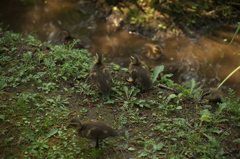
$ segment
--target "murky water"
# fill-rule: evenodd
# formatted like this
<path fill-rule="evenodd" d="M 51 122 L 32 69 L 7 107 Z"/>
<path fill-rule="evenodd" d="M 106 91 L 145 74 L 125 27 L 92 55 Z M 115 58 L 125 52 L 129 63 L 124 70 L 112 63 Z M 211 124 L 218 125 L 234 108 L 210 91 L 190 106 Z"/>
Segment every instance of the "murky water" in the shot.
<path fill-rule="evenodd" d="M 107 23 L 105 19 L 95 19 L 90 15 L 84 14 L 84 9 L 78 1 L 51 0 L 45 1 L 40 0 L 33 4 L 28 3 L 24 4 L 16 0 L 0 1 L 0 21 L 8 25 L 10 29 L 16 32 L 33 33 L 42 41 L 52 40 L 56 40 L 57 36 L 61 30 L 66 29 L 73 35 L 81 39 L 81 43 L 93 53 L 101 52 L 106 55 L 108 62 L 115 62 L 126 68 L 129 62 L 129 56 L 134 53 L 140 53 L 143 46 L 147 44 L 154 44 L 164 46 L 162 51 L 166 57 L 158 59 L 149 59 L 145 58 L 147 64 L 152 68 L 162 64 L 166 65 L 167 73 L 174 73 L 174 80 L 179 83 L 187 82 L 192 79 L 196 79 L 200 87 L 217 87 L 225 77 L 240 65 L 240 39 L 238 35 L 230 46 L 229 43 L 235 31 L 237 26 L 231 25 L 223 26 L 208 32 L 195 39 L 187 38 L 183 36 L 173 36 L 153 42 L 149 39 L 118 29 L 111 24 Z M 240 71 L 238 71 L 225 82 L 222 89 L 230 87 L 237 91 L 238 96 L 240 96 Z"/>

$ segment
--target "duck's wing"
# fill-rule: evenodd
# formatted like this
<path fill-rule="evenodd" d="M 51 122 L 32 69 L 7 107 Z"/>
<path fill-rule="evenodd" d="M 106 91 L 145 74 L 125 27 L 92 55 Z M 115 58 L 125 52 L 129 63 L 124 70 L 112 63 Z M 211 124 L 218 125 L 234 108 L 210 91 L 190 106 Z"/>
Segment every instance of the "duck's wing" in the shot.
<path fill-rule="evenodd" d="M 90 73 L 90 76 L 92 81 L 102 93 L 104 95 L 108 95 L 110 91 L 111 83 L 111 76 L 108 69 L 106 68 L 101 69 L 95 70 Z"/>
<path fill-rule="evenodd" d="M 100 139 L 104 139 L 108 137 L 111 137 L 118 136 L 118 134 L 116 130 L 111 127 L 100 121 L 95 121 L 97 122 L 92 122 L 87 126 L 86 127 L 86 138 L 98 140 Z"/>

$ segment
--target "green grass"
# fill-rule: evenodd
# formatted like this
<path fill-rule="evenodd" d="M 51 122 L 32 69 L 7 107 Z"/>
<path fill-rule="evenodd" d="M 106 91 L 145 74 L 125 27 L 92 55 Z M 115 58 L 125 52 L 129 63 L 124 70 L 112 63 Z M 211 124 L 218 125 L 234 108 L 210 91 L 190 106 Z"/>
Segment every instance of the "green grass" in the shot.
<path fill-rule="evenodd" d="M 94 60 L 88 51 L 71 49 L 73 44 L 68 46 L 60 45 L 52 46 L 48 43 L 42 43 L 31 36 L 25 37 L 19 34 L 0 30 L 0 97 L 0 127 L 0 155 L 5 155 L 6 158 L 102 158 L 217 158 L 240 158 L 239 147 L 240 116 L 239 99 L 235 95 L 233 90 L 229 88 L 229 95 L 224 98 L 222 104 L 212 104 L 205 101 L 197 101 L 200 94 L 195 81 L 191 81 L 183 86 L 175 83 L 168 78 L 172 75 L 168 74 L 159 79 L 158 75 L 162 68 L 158 68 L 152 73 L 153 89 L 147 93 L 142 92 L 139 84 L 132 84 L 125 81 L 126 70 L 113 63 L 109 65 L 113 80 L 110 97 L 104 99 L 88 78 L 89 70 Z M 101 143 L 101 148 L 97 149 L 89 147 L 91 140 L 77 137 L 75 131 L 66 129 L 69 120 L 77 116 L 80 120 L 95 119 L 103 120 L 119 130 L 120 136 L 114 139 L 109 139 Z M 160 84 L 164 84 L 175 91 L 160 88 Z"/>

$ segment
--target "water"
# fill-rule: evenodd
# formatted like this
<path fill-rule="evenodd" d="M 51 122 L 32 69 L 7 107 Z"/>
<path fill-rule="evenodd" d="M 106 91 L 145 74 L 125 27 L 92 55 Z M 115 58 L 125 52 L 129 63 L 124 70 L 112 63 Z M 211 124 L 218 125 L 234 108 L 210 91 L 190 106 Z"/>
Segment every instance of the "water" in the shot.
<path fill-rule="evenodd" d="M 28 3 L 24 4 L 16 0 L 0 1 L 0 21 L 8 25 L 10 29 L 16 32 L 22 32 L 26 34 L 32 33 L 36 35 L 41 41 L 54 40 L 58 37 L 59 32 L 64 29 L 68 30 L 71 34 L 81 39 L 81 43 L 93 54 L 100 52 L 104 53 L 108 62 L 115 62 L 124 67 L 128 67 L 129 59 L 130 54 L 141 53 L 142 47 L 146 44 L 156 44 L 162 46 L 162 51 L 166 57 L 158 59 L 152 59 L 144 58 L 149 67 L 153 68 L 159 65 L 164 64 L 168 73 L 174 73 L 173 79 L 179 83 L 184 83 L 193 79 L 197 80 L 199 87 L 217 87 L 225 77 L 240 65 L 240 39 L 238 35 L 230 46 L 229 43 L 237 27 L 236 25 L 225 25 L 210 31 L 196 38 L 188 38 L 184 36 L 176 36 L 172 35 L 154 42 L 139 35 L 119 29 L 104 19 L 98 19 L 83 13 L 87 7 L 85 3 L 81 8 L 81 2 L 72 0 L 70 1 L 58 0 L 38 1 L 34 4 Z M 225 82 L 223 86 L 224 91 L 230 87 L 234 89 L 240 97 L 240 71 L 238 71 Z"/>

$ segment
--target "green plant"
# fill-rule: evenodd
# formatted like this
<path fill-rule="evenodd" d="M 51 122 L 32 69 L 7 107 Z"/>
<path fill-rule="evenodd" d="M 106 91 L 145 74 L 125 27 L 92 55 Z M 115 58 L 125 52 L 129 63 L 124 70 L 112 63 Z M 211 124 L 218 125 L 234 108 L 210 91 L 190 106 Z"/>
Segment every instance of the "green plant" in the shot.
<path fill-rule="evenodd" d="M 84 96 L 95 95 L 96 93 L 96 91 L 92 90 L 91 86 L 85 82 L 76 81 L 75 86 L 76 92 L 79 93 L 81 94 L 79 95 L 86 95 Z"/>
<path fill-rule="evenodd" d="M 46 93 L 48 93 L 52 90 L 56 89 L 58 87 L 56 83 L 50 82 L 48 83 L 42 83 L 42 86 L 36 87 L 39 89 L 45 92 Z"/>
<path fill-rule="evenodd" d="M 50 107 L 60 107 L 65 109 L 64 105 L 65 105 L 69 104 L 68 99 L 68 98 L 63 99 L 59 94 L 55 99 L 47 99 L 47 101 L 50 105 Z"/>
<path fill-rule="evenodd" d="M 156 142 L 156 141 L 152 139 L 148 139 L 150 140 L 145 141 L 145 145 L 143 150 L 139 151 L 139 153 L 140 153 L 138 157 L 150 157 L 154 159 L 155 159 L 159 158 L 158 154 L 162 154 L 161 155 L 165 153 L 161 152 L 159 152 L 163 149 L 164 145 L 162 142 Z"/>
<path fill-rule="evenodd" d="M 188 96 L 199 97 L 200 95 L 201 90 L 199 89 L 194 88 L 197 86 L 196 83 L 197 82 L 193 79 L 189 81 L 190 82 L 185 83 L 182 85 L 176 85 L 181 91 L 184 96 Z"/>
<path fill-rule="evenodd" d="M 141 116 L 139 114 L 139 110 L 137 107 L 136 109 L 128 110 L 128 114 L 130 118 L 130 122 L 133 123 L 139 124 L 142 123 L 147 123 L 147 121 L 143 120 L 147 117 Z"/>
<path fill-rule="evenodd" d="M 30 155 L 32 152 L 35 156 L 39 155 L 40 156 L 44 156 L 44 152 L 46 148 L 47 150 L 49 147 L 47 143 L 47 140 L 45 139 L 38 139 L 37 141 L 33 142 L 32 143 L 31 149 L 29 151 Z"/>
<path fill-rule="evenodd" d="M 238 27 L 236 31 L 233 36 L 232 40 L 230 41 L 230 45 L 231 44 L 238 33 L 240 29 L 240 22 L 238 22 Z"/>
<path fill-rule="evenodd" d="M 120 128 L 126 124 L 127 122 L 127 116 L 126 115 L 122 113 L 122 114 L 119 115 L 118 118 L 120 125 L 121 123 Z"/>
<path fill-rule="evenodd" d="M 228 91 L 228 96 L 223 98 L 223 104 L 222 104 L 224 107 L 225 108 L 229 111 L 235 114 L 235 116 L 231 116 L 235 118 L 236 116 L 236 119 L 239 119 L 240 111 L 240 97 L 236 97 L 235 93 L 233 89 L 229 88 Z"/>
<path fill-rule="evenodd" d="M 5 87 L 7 86 L 6 82 L 4 81 L 0 81 L 0 90 L 1 90 Z"/>
<path fill-rule="evenodd" d="M 79 41 L 80 43 L 80 39 L 74 39 L 73 42 L 68 45 L 69 50 L 72 50 L 75 44 L 76 45 Z"/>
<path fill-rule="evenodd" d="M 167 84 L 166 85 L 171 87 L 172 86 L 174 85 L 174 82 L 170 79 L 167 78 L 174 76 L 172 75 L 174 74 L 166 74 L 161 78 L 160 82 L 163 83 Z"/>
<path fill-rule="evenodd" d="M 136 89 L 136 88 L 132 86 L 131 89 L 127 89 L 129 88 L 126 86 L 125 87 L 124 85 L 123 90 L 126 96 L 128 101 L 132 99 L 130 98 L 132 98 L 137 95 L 140 91 L 140 89 Z"/>
<path fill-rule="evenodd" d="M 164 70 L 164 66 L 163 65 L 161 66 L 157 66 L 154 71 L 151 77 L 151 80 L 153 84 L 157 79 L 158 78 L 160 73 Z"/>
<path fill-rule="evenodd" d="M 164 114 L 166 114 L 170 111 L 173 111 L 182 109 L 182 105 L 181 107 L 180 103 L 182 100 L 182 93 L 177 94 L 179 95 L 174 94 L 170 94 L 163 102 L 158 105 L 159 108 L 163 110 L 164 110 Z"/>

